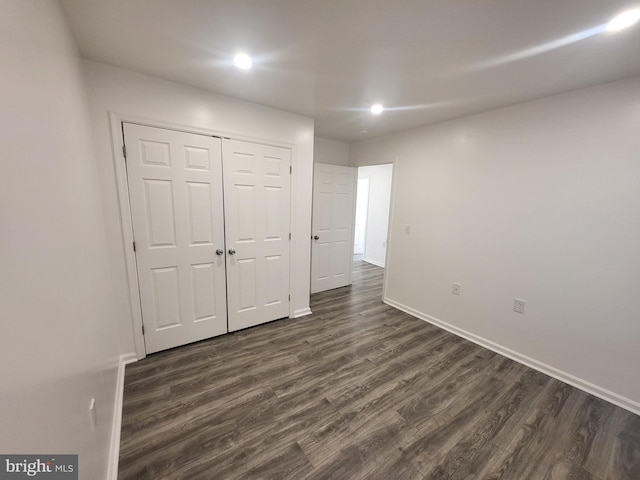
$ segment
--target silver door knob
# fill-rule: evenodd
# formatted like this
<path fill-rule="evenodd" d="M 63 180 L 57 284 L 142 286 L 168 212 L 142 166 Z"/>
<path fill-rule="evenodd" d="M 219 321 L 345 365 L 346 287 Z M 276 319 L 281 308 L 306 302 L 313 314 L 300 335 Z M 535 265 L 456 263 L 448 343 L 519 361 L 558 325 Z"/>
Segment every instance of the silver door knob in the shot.
<path fill-rule="evenodd" d="M 234 255 L 236 254 L 236 250 L 234 248 L 230 248 L 228 251 L 228 252 L 230 255 Z"/>
<path fill-rule="evenodd" d="M 317 235 L 316 235 L 312 238 L 315 240 L 319 240 L 320 237 Z"/>
<path fill-rule="evenodd" d="M 215 253 L 219 256 L 224 254 L 224 250 L 219 248 L 218 248 Z"/>

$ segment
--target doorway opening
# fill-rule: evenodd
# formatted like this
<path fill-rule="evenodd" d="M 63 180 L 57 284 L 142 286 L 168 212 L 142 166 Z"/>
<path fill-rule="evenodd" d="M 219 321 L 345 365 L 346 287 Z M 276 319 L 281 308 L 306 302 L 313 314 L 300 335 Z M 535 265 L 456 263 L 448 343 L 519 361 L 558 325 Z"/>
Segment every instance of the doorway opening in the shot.
<path fill-rule="evenodd" d="M 354 262 L 361 261 L 385 268 L 387 246 L 391 193 L 393 164 L 378 165 L 359 167 L 357 174 L 357 183 L 354 237 Z"/>

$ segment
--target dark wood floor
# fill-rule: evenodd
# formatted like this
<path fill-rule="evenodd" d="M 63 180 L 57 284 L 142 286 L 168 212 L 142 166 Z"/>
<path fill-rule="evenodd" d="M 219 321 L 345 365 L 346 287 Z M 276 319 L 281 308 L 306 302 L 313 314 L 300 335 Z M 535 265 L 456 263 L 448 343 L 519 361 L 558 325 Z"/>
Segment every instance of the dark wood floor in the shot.
<path fill-rule="evenodd" d="M 417 479 L 587 479 L 591 480 L 640 479 L 640 417 L 380 303 L 382 269 L 357 261 L 354 285 L 312 296 L 312 315 L 298 319 L 286 319 L 155 355 L 126 368 L 119 479 L 369 479 L 392 480 Z"/>

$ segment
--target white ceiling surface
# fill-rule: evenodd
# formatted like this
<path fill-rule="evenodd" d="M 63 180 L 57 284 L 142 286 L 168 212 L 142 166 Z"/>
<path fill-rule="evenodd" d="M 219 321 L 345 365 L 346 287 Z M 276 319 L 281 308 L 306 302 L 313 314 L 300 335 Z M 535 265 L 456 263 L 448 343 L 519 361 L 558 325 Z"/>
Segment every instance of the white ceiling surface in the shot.
<path fill-rule="evenodd" d="M 640 74 L 640 25 L 618 33 L 593 34 L 614 15 L 638 4 L 617 0 L 157 0 L 62 0 L 63 7 L 83 57 L 314 118 L 318 136 L 347 141 L 355 141 L 626 77 Z M 233 53 L 242 49 L 254 57 L 254 67 L 245 73 L 232 66 Z M 380 116 L 372 116 L 368 109 L 375 102 L 383 103 L 387 110 Z"/>

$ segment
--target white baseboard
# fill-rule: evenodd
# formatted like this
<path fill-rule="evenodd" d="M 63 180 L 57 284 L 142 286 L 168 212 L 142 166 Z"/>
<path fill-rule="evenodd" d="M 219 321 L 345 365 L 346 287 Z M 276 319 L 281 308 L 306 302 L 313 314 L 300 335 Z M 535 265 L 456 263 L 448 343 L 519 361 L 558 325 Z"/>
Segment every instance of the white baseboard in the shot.
<path fill-rule="evenodd" d="M 391 306 L 463 338 L 543 373 L 629 411 L 640 416 L 640 403 L 613 392 L 532 358 L 455 326 L 407 306 L 386 297 L 382 301 Z"/>
<path fill-rule="evenodd" d="M 296 310 L 295 309 L 294 314 L 292 318 L 299 318 L 308 315 L 312 314 L 311 308 L 307 307 L 302 309 Z"/>
<path fill-rule="evenodd" d="M 363 261 L 374 265 L 380 267 L 385 268 L 385 264 L 384 263 L 375 261 L 368 259 L 366 258 L 367 257 L 363 258 Z"/>
<path fill-rule="evenodd" d="M 116 386 L 114 408 L 111 437 L 111 441 L 107 476 L 107 480 L 117 480 L 120 442 L 122 419 L 123 398 L 125 373 L 125 366 L 130 363 L 137 361 L 136 353 L 122 354 L 119 359 Z"/>

